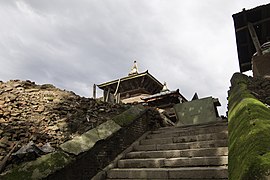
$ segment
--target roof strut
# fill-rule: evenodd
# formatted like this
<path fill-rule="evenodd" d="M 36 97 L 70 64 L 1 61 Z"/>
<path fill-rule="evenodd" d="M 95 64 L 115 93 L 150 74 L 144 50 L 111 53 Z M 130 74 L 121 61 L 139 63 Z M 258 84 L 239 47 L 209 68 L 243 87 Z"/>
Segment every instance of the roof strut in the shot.
<path fill-rule="evenodd" d="M 255 30 L 251 22 L 250 24 L 248 21 L 248 27 L 250 35 L 252 39 L 254 45 L 256 49 L 258 55 L 262 55 L 262 51 L 260 46 L 260 42 L 259 41 Z"/>
<path fill-rule="evenodd" d="M 121 79 L 119 79 L 118 82 L 114 95 L 115 96 L 116 96 L 118 91 Z"/>

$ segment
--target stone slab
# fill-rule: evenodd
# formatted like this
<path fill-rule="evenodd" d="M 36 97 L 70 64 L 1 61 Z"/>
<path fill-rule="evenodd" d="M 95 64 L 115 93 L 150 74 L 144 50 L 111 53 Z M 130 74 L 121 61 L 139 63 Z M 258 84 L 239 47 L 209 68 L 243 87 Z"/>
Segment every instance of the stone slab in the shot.
<path fill-rule="evenodd" d="M 226 140 L 212 140 L 210 141 L 200 141 L 196 142 L 182 143 L 164 144 L 157 145 L 157 150 L 175 150 L 192 149 L 208 148 L 221 147 L 227 147 L 228 145 L 228 141 Z"/>
<path fill-rule="evenodd" d="M 227 131 L 228 127 L 226 126 L 217 126 L 215 127 L 211 127 L 195 129 L 189 129 L 183 130 L 176 128 L 169 131 L 163 131 L 157 130 L 159 131 L 154 131 L 145 138 L 149 139 L 159 138 L 176 137 L 188 136 L 199 135 L 203 134 L 216 133 L 226 131 Z"/>
<path fill-rule="evenodd" d="M 173 138 L 169 137 L 171 138 L 162 138 L 148 139 L 141 140 L 140 144 L 143 145 L 158 144 L 166 144 L 173 143 Z"/>
<path fill-rule="evenodd" d="M 60 145 L 60 148 L 64 151 L 73 154 L 77 155 L 83 152 L 87 151 L 93 147 L 98 140 L 100 140 L 100 138 L 98 132 L 96 128 L 95 128 L 88 131 L 82 135 L 81 136 L 75 137 L 73 139 L 66 142 Z"/>
<path fill-rule="evenodd" d="M 60 146 L 61 149 L 66 152 L 77 155 L 81 153 L 89 150 L 94 146 L 96 142 L 102 139 L 105 139 L 110 136 L 121 128 L 121 126 L 120 126 L 113 121 L 111 120 L 110 120 L 103 123 L 96 128 L 90 130 L 80 136 L 74 137 L 73 139 L 66 142 L 61 145 Z"/>
<path fill-rule="evenodd" d="M 112 120 L 108 120 L 110 121 L 107 121 L 103 123 L 96 128 L 100 139 L 105 139 L 111 135 L 116 132 L 120 129 L 121 129 L 121 126 L 120 126 L 113 121 Z"/>
<path fill-rule="evenodd" d="M 187 178 L 193 179 L 194 178 L 201 179 L 205 179 L 210 178 L 208 179 L 224 178 L 228 178 L 228 171 L 227 167 L 189 167 L 187 168 L 172 168 L 168 170 L 169 176 L 169 178 L 175 178 L 177 177 L 182 179 Z"/>
<path fill-rule="evenodd" d="M 118 162 L 118 167 L 121 168 L 147 168 L 160 167 L 164 167 L 164 162 L 165 158 L 153 158 L 149 159 L 123 159 Z"/>
<path fill-rule="evenodd" d="M 118 162 L 118 167 L 121 168 L 152 168 L 173 167 L 182 167 L 203 166 L 220 166 L 227 165 L 228 163 L 228 157 L 226 156 L 218 156 L 214 157 L 187 157 L 167 158 L 158 158 L 138 159 L 123 159 Z"/>
<path fill-rule="evenodd" d="M 167 169 L 155 168 L 144 168 L 143 170 L 140 168 L 130 168 L 125 169 L 113 169 L 108 172 L 108 178 L 118 178 L 123 179 L 136 178 L 140 178 L 157 179 L 159 178 L 164 179 L 168 179 L 168 173 Z"/>
<path fill-rule="evenodd" d="M 211 97 L 206 97 L 208 98 L 204 98 L 195 100 L 188 102 L 177 104 L 174 107 L 176 113 L 177 119 L 176 126 L 188 125 L 193 124 L 197 124 L 214 121 L 217 121 L 216 108 L 214 104 L 214 99 Z"/>
<path fill-rule="evenodd" d="M 217 156 L 215 157 L 204 157 L 182 158 L 173 158 L 165 159 L 164 162 L 163 161 L 165 167 L 182 167 L 199 166 L 220 166 L 227 165 L 228 163 L 228 157 L 226 156 Z"/>
<path fill-rule="evenodd" d="M 227 156 L 228 154 L 228 148 L 226 147 L 220 147 L 218 148 L 209 148 L 197 149 L 179 150 L 173 150 L 155 151 L 148 151 L 150 152 L 145 151 L 131 152 L 127 154 L 126 153 L 126 158 L 161 158 L 161 157 L 165 158 L 184 157 L 194 157 L 213 156 Z"/>
<path fill-rule="evenodd" d="M 122 113 L 113 118 L 112 120 L 122 127 L 125 126 L 129 125 L 130 124 L 138 117 L 144 112 L 146 111 L 146 108 L 144 106 L 140 105 L 135 105 L 137 106 L 134 106 Z"/>
<path fill-rule="evenodd" d="M 198 179 L 225 179 L 229 176 L 228 175 L 227 167 L 190 167 L 186 168 L 144 168 L 143 170 L 140 168 L 115 169 L 109 170 L 107 178 L 120 179 L 173 179 L 187 179 L 191 178 Z"/>

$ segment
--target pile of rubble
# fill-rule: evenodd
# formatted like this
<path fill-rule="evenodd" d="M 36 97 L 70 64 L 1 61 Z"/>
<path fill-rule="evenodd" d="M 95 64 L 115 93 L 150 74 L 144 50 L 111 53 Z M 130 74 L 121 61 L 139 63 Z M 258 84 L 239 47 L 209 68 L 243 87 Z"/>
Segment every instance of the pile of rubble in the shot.
<path fill-rule="evenodd" d="M 11 150 L 15 142 L 19 142 L 14 152 L 27 148 L 27 146 L 35 147 L 39 150 L 57 149 L 59 145 L 77 135 L 85 132 L 110 119 L 114 116 L 126 110 L 126 106 L 115 104 L 111 104 L 96 100 L 79 96 L 72 92 L 59 89 L 49 84 L 41 85 L 37 85 L 33 82 L 29 81 L 12 80 L 7 82 L 0 82 L 0 163 L 4 159 Z"/>
<path fill-rule="evenodd" d="M 269 105 L 270 107 L 270 78 L 250 77 L 250 81 L 248 85 L 248 88 L 254 96 L 256 96 L 259 100 L 265 104 Z"/>

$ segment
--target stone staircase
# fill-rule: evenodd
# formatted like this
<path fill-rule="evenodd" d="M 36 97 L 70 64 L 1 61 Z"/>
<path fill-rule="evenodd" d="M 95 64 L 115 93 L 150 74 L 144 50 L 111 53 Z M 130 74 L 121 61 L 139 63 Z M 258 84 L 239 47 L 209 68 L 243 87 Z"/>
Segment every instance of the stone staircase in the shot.
<path fill-rule="evenodd" d="M 228 125 L 227 121 L 217 121 L 211 123 L 178 127 L 168 127 L 149 132 L 148 135 L 133 147 L 131 152 L 127 153 L 124 157 L 117 162 L 117 166 L 107 172 L 107 180 L 115 179 L 134 179 L 197 179 L 228 179 L 228 174 L 227 170 L 228 158 L 227 138 L 228 134 L 227 125 Z"/>

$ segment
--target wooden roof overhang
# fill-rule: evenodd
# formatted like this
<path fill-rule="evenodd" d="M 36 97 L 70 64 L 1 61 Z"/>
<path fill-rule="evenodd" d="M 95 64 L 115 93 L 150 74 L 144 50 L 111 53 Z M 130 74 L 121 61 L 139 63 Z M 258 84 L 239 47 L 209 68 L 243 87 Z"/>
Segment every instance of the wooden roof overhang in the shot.
<path fill-rule="evenodd" d="M 117 91 L 117 93 L 125 93 L 123 94 L 129 93 L 133 94 L 137 92 L 143 93 L 154 94 L 160 92 L 163 86 L 162 84 L 147 71 L 145 72 L 134 75 L 132 75 L 119 79 L 104 83 L 97 85 L 99 88 L 106 91 L 110 89 L 110 92 L 115 93 Z M 118 91 L 117 90 L 118 83 L 119 83 Z"/>
<path fill-rule="evenodd" d="M 145 97 L 141 99 L 147 102 L 154 101 L 168 97 L 177 97 L 175 98 L 181 97 L 185 103 L 186 101 L 187 103 L 187 99 L 181 94 L 180 93 L 178 88 L 176 91 L 168 91 L 162 92 L 146 97 Z"/>
<path fill-rule="evenodd" d="M 258 37 L 258 39 L 261 45 L 266 42 L 270 40 L 270 4 L 259 6 L 258 7 L 248 10 L 244 10 L 232 16 L 234 21 L 235 30 L 237 47 L 239 63 L 240 68 L 240 72 L 244 72 L 252 69 L 251 60 L 253 55 L 256 51 L 249 33 L 248 27 L 248 23 L 252 24 L 255 30 Z"/>

